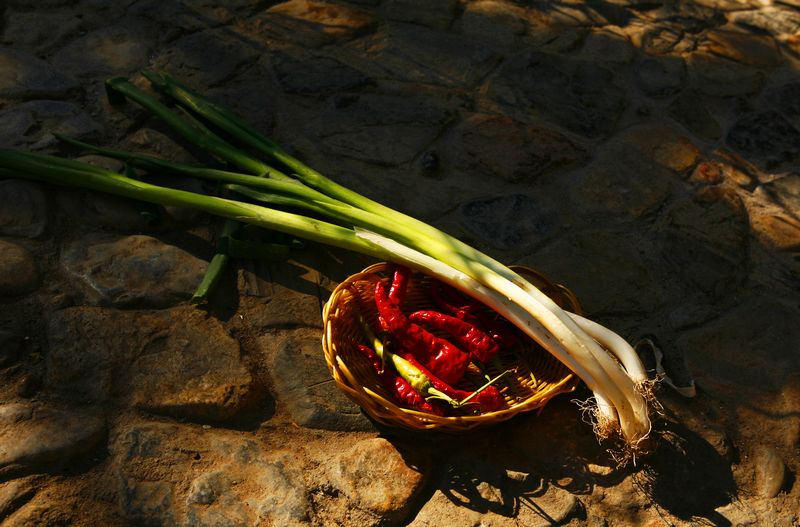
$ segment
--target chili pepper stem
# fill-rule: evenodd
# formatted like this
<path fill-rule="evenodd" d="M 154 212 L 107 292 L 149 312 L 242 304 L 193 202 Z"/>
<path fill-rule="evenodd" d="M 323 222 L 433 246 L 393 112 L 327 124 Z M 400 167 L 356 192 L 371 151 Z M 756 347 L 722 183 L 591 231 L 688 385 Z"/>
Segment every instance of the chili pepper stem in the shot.
<path fill-rule="evenodd" d="M 470 403 L 471 399 L 475 397 L 481 392 L 490 386 L 510 372 L 512 370 L 506 370 L 501 373 L 490 380 L 467 397 L 459 402 L 459 406 L 463 406 Z"/>
<path fill-rule="evenodd" d="M 440 400 L 448 403 L 452 408 L 458 408 L 462 406 L 462 402 L 454 399 L 450 397 L 443 392 L 433 387 L 431 387 L 427 390 L 429 395 L 424 398 L 428 401 L 435 400 Z"/>

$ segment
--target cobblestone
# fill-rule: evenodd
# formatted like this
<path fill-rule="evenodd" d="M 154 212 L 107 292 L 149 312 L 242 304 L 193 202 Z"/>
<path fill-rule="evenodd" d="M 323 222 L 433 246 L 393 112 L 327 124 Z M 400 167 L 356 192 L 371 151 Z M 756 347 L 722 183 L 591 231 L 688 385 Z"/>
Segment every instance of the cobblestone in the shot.
<path fill-rule="evenodd" d="M 372 263 L 368 258 L 310 243 L 278 262 L 232 259 L 216 294 L 200 307 L 188 302 L 216 246 L 217 222 L 194 210 L 156 207 L 86 191 L 21 181 L 13 171 L 0 173 L 0 516 L 3 525 L 347 526 L 372 527 L 455 525 L 520 526 L 795 525 L 800 514 L 797 409 L 800 405 L 798 277 L 800 270 L 800 6 L 797 1 L 513 0 L 239 0 L 224 2 L 173 0 L 41 0 L 6 0 L 0 15 L 0 147 L 55 153 L 121 172 L 125 164 L 64 147 L 53 133 L 186 163 L 215 164 L 134 104 L 110 105 L 102 91 L 107 76 L 127 75 L 144 88 L 139 69 L 162 69 L 209 96 L 337 182 L 451 231 L 505 263 L 532 266 L 575 292 L 585 311 L 633 344 L 647 336 L 658 346 L 667 375 L 679 386 L 695 381 L 695 396 L 689 400 L 662 386 L 655 389 L 665 412 L 653 425 L 658 447 L 632 469 L 618 467 L 614 441 L 599 443 L 574 401 L 592 397 L 583 384 L 569 397 L 556 397 L 540 412 L 465 434 L 416 433 L 376 424 L 336 387 L 321 350 L 322 308 L 335 284 Z M 209 182 L 151 173 L 146 180 L 211 193 Z"/>

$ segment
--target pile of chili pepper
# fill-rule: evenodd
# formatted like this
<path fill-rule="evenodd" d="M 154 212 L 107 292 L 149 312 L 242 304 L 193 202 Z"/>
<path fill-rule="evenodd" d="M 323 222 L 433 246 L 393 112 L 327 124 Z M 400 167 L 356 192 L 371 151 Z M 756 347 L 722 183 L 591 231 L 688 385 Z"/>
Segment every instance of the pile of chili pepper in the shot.
<path fill-rule="evenodd" d="M 464 377 L 471 363 L 483 370 L 486 364 L 494 360 L 501 349 L 512 346 L 518 341 L 512 327 L 502 319 L 494 317 L 482 304 L 435 280 L 430 280 L 430 296 L 438 310 L 430 309 L 407 313 L 405 306 L 406 295 L 412 275 L 410 268 L 396 265 L 389 288 L 382 280 L 375 284 L 374 299 L 383 338 L 376 337 L 367 324 L 362 321 L 367 338 L 372 347 L 359 344 L 358 349 L 370 362 L 383 385 L 402 406 L 436 415 L 447 415 L 455 411 L 481 414 L 498 410 L 506 404 L 501 392 L 493 385 L 504 373 L 496 377 L 474 392 L 469 392 L 455 387 Z"/>

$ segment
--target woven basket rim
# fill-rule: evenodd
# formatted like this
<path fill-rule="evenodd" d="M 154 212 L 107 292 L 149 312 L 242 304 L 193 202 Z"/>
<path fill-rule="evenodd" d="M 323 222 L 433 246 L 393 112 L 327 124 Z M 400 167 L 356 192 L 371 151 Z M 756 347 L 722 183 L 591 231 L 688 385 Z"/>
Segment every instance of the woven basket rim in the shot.
<path fill-rule="evenodd" d="M 556 395 L 573 391 L 580 381 L 576 376 L 547 352 L 547 357 L 560 378 L 523 400 L 510 403 L 506 408 L 478 415 L 439 416 L 399 406 L 380 386 L 375 390 L 366 385 L 375 380 L 360 378 L 351 357 L 349 365 L 347 358 L 354 344 L 344 336 L 343 326 L 347 325 L 348 301 L 354 302 L 354 289 L 357 285 L 372 284 L 378 280 L 386 280 L 393 263 L 378 262 L 346 278 L 334 290 L 323 308 L 323 324 L 322 347 L 327 366 L 338 388 L 350 399 L 359 406 L 374 420 L 385 425 L 417 430 L 437 430 L 459 432 L 504 421 L 524 412 L 539 410 Z M 557 295 L 562 303 L 567 303 L 571 312 L 582 313 L 581 307 L 574 294 L 564 286 L 555 283 L 538 271 L 522 266 L 512 266 L 515 270 L 539 286 L 544 285 L 543 291 L 550 295 Z M 531 340 L 530 347 L 539 349 Z"/>

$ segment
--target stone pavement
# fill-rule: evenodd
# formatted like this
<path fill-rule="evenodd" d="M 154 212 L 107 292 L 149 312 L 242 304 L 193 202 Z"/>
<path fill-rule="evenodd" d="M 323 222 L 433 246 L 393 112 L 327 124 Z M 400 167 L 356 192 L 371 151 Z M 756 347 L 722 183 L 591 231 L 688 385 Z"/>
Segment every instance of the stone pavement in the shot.
<path fill-rule="evenodd" d="M 101 81 L 148 67 L 165 70 L 231 108 L 325 174 L 365 194 L 440 226 L 507 263 L 532 265 L 574 290 L 591 316 L 633 341 L 651 334 L 662 347 L 666 372 L 678 386 L 696 382 L 697 396 L 688 400 L 662 385 L 659 450 L 636 465 L 618 469 L 569 397 L 560 396 L 539 413 L 465 435 L 408 433 L 376 426 L 334 387 L 320 350 L 321 306 L 334 284 L 371 263 L 361 256 L 308 244 L 282 263 L 236 261 L 208 306 L 195 308 L 188 301 L 213 251 L 218 222 L 188 210 L 166 209 L 164 223 L 149 224 L 140 204 L 83 191 L 59 189 L 11 178 L 0 180 L 0 522 L 4 525 L 355 526 L 468 526 L 797 525 L 800 521 L 800 132 L 800 4 L 795 0 L 599 0 L 581 1 L 441 0 L 234 0 L 216 3 L 203 0 L 6 0 L 0 11 L 0 146 L 80 156 L 56 142 L 52 132 L 177 160 L 194 159 L 164 127 L 134 106 L 110 107 Z M 87 155 L 83 159 L 121 170 L 118 164 Z M 184 188 L 203 190 L 200 182 L 185 180 Z"/>

